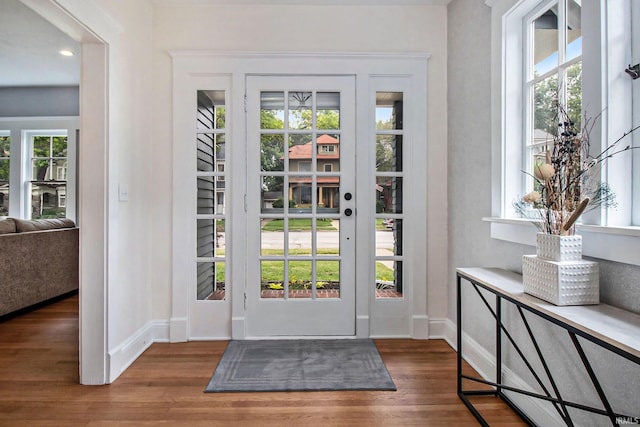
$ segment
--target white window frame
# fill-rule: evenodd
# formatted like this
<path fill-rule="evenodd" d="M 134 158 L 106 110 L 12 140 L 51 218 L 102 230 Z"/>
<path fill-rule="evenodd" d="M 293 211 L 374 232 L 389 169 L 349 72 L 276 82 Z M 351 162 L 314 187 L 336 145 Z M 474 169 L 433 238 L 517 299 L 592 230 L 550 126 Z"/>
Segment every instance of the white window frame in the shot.
<path fill-rule="evenodd" d="M 11 147 L 10 195 L 8 216 L 26 219 L 30 218 L 31 208 L 31 194 L 29 182 L 31 178 L 31 166 L 30 137 L 34 135 L 47 135 L 51 133 L 59 134 L 66 131 L 67 139 L 67 161 L 66 216 L 77 223 L 77 180 L 76 176 L 77 156 L 76 152 L 77 140 L 77 133 L 80 123 L 79 117 L 30 117 L 6 118 L 2 117 L 0 121 L 0 129 L 11 137 Z"/>
<path fill-rule="evenodd" d="M 534 246 L 537 229 L 524 219 L 517 218 L 511 203 L 523 194 L 525 176 L 521 171 L 524 144 L 513 141 L 522 141 L 525 127 L 523 79 L 525 62 L 522 47 L 527 42 L 524 24 L 524 19 L 537 8 L 552 2 L 537 0 L 485 0 L 492 9 L 492 88 L 492 113 L 498 120 L 494 120 L 492 126 L 492 217 L 484 219 L 491 222 L 491 236 L 497 239 Z M 620 64 L 630 64 L 631 26 L 630 1 L 603 0 L 602 2 L 583 2 L 583 105 L 590 111 L 604 111 L 600 123 L 591 134 L 592 152 L 598 153 L 601 146 L 600 141 L 612 142 L 626 130 L 631 129 L 632 119 L 631 111 L 632 99 L 631 80 L 620 68 Z M 583 224 L 578 225 L 577 232 L 583 236 L 583 252 L 588 256 L 636 265 L 640 265 L 640 227 L 631 225 L 631 173 L 632 151 L 609 162 L 609 169 L 603 168 L 603 176 L 616 194 L 619 205 L 618 211 L 599 211 L 583 218 Z M 620 43 L 621 38 L 626 38 L 629 43 Z M 615 39 L 617 43 L 606 43 Z"/>
<path fill-rule="evenodd" d="M 0 137 L 4 137 L 9 136 L 10 138 L 10 132 L 7 130 L 0 130 Z M 4 156 L 1 152 L 0 155 L 0 160 L 6 160 L 8 159 L 10 163 L 11 161 L 11 149 L 9 157 Z M 11 187 L 9 187 L 9 197 L 11 197 Z M 8 180 L 9 186 L 10 186 L 11 181 L 10 176 Z M 11 162 L 10 165 L 10 172 L 9 172 L 11 175 Z M 4 218 L 4 216 L 0 215 L 0 218 Z"/>
<path fill-rule="evenodd" d="M 33 210 L 32 183 L 38 180 L 33 175 L 33 168 L 32 164 L 34 159 L 47 160 L 50 168 L 54 167 L 52 162 L 63 157 L 54 157 L 51 151 L 48 157 L 37 158 L 33 156 L 34 152 L 33 139 L 36 137 L 47 137 L 50 141 L 50 147 L 52 147 L 52 138 L 57 137 L 63 137 L 67 138 L 67 157 L 64 157 L 69 165 L 69 132 L 65 129 L 42 129 L 40 130 L 32 130 L 24 131 L 23 145 L 28 149 L 28 155 L 24 157 L 24 161 L 22 165 L 24 173 L 27 177 L 24 187 L 26 192 L 23 200 L 25 212 L 28 215 L 27 218 L 31 218 Z M 57 181 L 53 179 L 53 172 L 46 173 L 51 179 L 46 178 L 42 181 L 48 181 L 62 183 L 63 181 L 66 189 L 69 184 L 66 179 Z M 66 200 L 65 201 L 65 206 L 59 206 L 65 208 L 65 217 L 68 217 L 67 211 Z M 58 171 L 56 170 L 56 177 Z"/>

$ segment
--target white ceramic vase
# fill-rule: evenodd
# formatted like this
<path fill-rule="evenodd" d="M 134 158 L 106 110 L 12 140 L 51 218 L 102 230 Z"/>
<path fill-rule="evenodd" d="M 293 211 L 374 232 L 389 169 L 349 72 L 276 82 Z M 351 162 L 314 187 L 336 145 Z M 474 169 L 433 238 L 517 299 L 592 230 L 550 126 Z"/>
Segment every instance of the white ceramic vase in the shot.
<path fill-rule="evenodd" d="M 524 255 L 523 260 L 523 276 L 524 292 L 556 305 L 583 305 L 599 303 L 599 274 L 598 263 L 582 260 L 582 236 L 562 236 L 543 233 L 537 233 L 537 255 Z"/>

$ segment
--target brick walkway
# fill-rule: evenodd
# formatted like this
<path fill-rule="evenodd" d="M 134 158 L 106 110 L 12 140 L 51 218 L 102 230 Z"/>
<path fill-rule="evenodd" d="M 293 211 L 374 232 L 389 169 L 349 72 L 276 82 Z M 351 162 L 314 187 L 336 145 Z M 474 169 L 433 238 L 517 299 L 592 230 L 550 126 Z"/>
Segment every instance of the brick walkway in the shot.
<path fill-rule="evenodd" d="M 403 294 L 389 288 L 384 290 L 376 290 L 376 298 L 402 298 Z M 261 290 L 262 298 L 280 299 L 284 298 L 284 290 Z M 320 289 L 316 291 L 317 298 L 339 298 L 339 290 L 326 290 Z M 289 290 L 289 298 L 311 298 L 312 295 L 311 290 Z M 225 296 L 225 290 L 216 290 L 207 300 L 223 300 Z"/>

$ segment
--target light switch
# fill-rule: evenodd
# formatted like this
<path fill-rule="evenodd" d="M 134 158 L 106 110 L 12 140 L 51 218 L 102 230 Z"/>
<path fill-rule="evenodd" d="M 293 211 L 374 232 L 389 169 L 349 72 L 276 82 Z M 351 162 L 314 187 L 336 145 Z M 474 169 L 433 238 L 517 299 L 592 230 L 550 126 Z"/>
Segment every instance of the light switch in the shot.
<path fill-rule="evenodd" d="M 129 193 L 128 186 L 127 184 L 119 184 L 119 200 L 120 202 L 124 202 L 128 201 L 129 197 Z"/>

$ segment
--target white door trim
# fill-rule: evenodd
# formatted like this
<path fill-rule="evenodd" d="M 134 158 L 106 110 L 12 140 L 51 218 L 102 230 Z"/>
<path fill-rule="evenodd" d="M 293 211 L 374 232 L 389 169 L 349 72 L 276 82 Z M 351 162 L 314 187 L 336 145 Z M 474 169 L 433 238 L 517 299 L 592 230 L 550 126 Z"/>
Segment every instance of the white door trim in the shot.
<path fill-rule="evenodd" d="M 244 197 L 247 193 L 245 150 L 246 132 L 244 125 L 244 98 L 245 76 L 254 74 L 265 75 L 271 74 L 356 75 L 356 104 L 362 107 L 357 110 L 357 138 L 373 138 L 373 129 L 366 125 L 374 118 L 374 105 L 370 83 L 372 77 L 408 77 L 415 107 L 406 120 L 413 124 L 408 138 L 414 139 L 416 150 L 409 160 L 413 166 L 412 185 L 422 196 L 416 199 L 417 208 L 407 215 L 407 227 L 412 226 L 413 241 L 406 247 L 416 255 L 411 279 L 415 284 L 411 299 L 402 299 L 409 314 L 408 323 L 403 319 L 399 336 L 428 337 L 426 270 L 427 237 L 426 204 L 425 190 L 426 186 L 427 144 L 426 118 L 427 90 L 427 63 L 430 55 L 425 53 L 387 54 L 357 53 L 285 53 L 190 51 L 170 51 L 173 62 L 174 101 L 173 170 L 174 191 L 173 228 L 173 293 L 171 327 L 171 341 L 183 341 L 189 339 L 189 283 L 183 279 L 192 266 L 185 256 L 185 237 L 181 232 L 184 222 L 190 218 L 181 203 L 180 192 L 181 184 L 189 181 L 189 164 L 194 160 L 180 154 L 185 140 L 181 128 L 184 122 L 180 117 L 181 95 L 180 91 L 199 78 L 216 75 L 231 75 L 230 118 L 232 139 L 237 142 L 229 162 L 230 205 L 232 222 L 227 229 L 235 243 L 227 266 L 233 278 L 230 295 L 231 321 L 231 338 L 236 339 L 247 339 L 244 297 L 246 240 L 246 221 Z M 375 334 L 371 329 L 371 289 L 364 285 L 359 285 L 356 290 L 356 337 L 368 337 Z M 395 323 L 393 303 L 378 302 L 375 315 L 388 319 L 391 325 Z M 211 336 L 199 338 L 224 339 L 230 336 L 212 331 Z M 365 278 L 371 272 L 360 272 Z"/>

